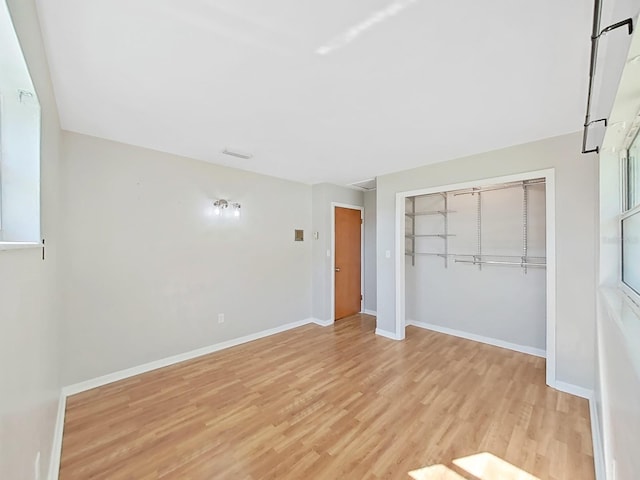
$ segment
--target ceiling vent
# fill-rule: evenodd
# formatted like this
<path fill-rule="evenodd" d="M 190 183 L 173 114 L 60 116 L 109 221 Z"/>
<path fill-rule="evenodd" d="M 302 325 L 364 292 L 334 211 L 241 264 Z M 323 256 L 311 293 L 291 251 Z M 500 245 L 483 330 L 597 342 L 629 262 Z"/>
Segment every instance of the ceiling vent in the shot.
<path fill-rule="evenodd" d="M 351 185 L 360 189 L 367 191 L 371 191 L 376 189 L 376 179 L 375 178 L 353 183 Z"/>
<path fill-rule="evenodd" d="M 252 154 L 239 151 L 234 149 L 226 148 L 225 148 L 222 153 L 227 155 L 232 156 L 243 159 L 250 159 L 254 156 Z"/>

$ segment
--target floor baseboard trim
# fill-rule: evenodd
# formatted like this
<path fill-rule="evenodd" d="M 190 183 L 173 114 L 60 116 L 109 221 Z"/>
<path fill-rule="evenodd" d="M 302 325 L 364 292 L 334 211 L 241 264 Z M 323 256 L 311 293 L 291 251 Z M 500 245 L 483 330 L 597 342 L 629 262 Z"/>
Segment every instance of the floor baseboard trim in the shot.
<path fill-rule="evenodd" d="M 373 310 L 371 310 L 365 309 L 361 312 L 368 315 L 377 316 L 377 312 Z"/>
<path fill-rule="evenodd" d="M 334 321 L 330 319 L 328 320 L 321 320 L 316 318 L 312 318 L 310 322 L 324 327 L 334 325 Z"/>
<path fill-rule="evenodd" d="M 126 369 L 92 379 L 67 386 L 62 389 L 64 395 L 69 396 L 134 376 L 171 365 L 246 343 L 302 326 L 310 323 L 314 323 L 314 319 L 308 317 L 307 319 L 286 324 L 262 331 L 187 352 Z"/>
<path fill-rule="evenodd" d="M 454 336 L 511 350 L 539 357 L 546 358 L 546 353 L 544 350 L 533 347 L 525 346 L 508 342 L 501 340 L 470 333 L 436 325 L 412 320 L 408 320 L 405 325 L 413 326 Z"/>
<path fill-rule="evenodd" d="M 66 410 L 66 396 L 61 390 L 58 403 L 58 407 L 54 429 L 53 439 L 49 467 L 48 480 L 58 480 L 59 474 L 61 456 L 63 435 L 65 414 Z"/>
<path fill-rule="evenodd" d="M 589 399 L 589 404 L 591 427 L 595 476 L 596 480 L 606 480 L 606 476 L 604 455 L 603 440 L 599 422 L 597 418 L 597 407 L 594 394 Z"/>
<path fill-rule="evenodd" d="M 375 334 L 389 339 L 396 340 L 402 340 L 393 332 L 392 332 L 380 329 L 381 328 L 376 328 L 375 333 Z"/>
<path fill-rule="evenodd" d="M 567 393 L 589 400 L 593 399 L 593 391 L 589 389 L 572 384 L 565 382 L 556 380 L 555 384 L 550 386 L 562 392 Z"/>

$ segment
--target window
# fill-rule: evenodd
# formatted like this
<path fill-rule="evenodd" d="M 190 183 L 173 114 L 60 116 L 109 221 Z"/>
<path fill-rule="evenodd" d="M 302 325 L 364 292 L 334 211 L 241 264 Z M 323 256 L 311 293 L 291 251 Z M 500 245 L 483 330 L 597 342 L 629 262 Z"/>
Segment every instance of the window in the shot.
<path fill-rule="evenodd" d="M 0 249 L 23 244 L 40 243 L 40 106 L 5 0 L 0 0 Z"/>
<path fill-rule="evenodd" d="M 622 283 L 631 290 L 632 295 L 636 300 L 640 298 L 640 136 L 636 125 L 635 137 L 626 151 L 626 157 L 624 161 L 624 187 L 625 207 L 621 219 L 622 245 Z"/>

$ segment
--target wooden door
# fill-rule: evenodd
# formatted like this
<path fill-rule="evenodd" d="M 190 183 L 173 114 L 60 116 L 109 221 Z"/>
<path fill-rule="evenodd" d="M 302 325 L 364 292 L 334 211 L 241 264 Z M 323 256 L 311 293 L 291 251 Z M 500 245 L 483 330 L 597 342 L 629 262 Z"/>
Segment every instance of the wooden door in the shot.
<path fill-rule="evenodd" d="M 361 211 L 347 208 L 335 207 L 335 319 L 337 320 L 360 312 L 361 304 Z"/>

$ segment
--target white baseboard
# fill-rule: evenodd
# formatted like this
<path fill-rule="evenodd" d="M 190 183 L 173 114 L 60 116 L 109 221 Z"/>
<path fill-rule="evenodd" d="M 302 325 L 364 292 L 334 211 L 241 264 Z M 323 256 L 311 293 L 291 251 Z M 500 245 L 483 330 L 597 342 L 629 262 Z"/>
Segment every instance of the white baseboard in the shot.
<path fill-rule="evenodd" d="M 604 453 L 604 445 L 599 423 L 597 419 L 595 396 L 589 397 L 589 404 L 592 438 L 595 475 L 596 480 L 606 480 L 606 475 Z"/>
<path fill-rule="evenodd" d="M 321 320 L 316 318 L 312 318 L 310 322 L 324 327 L 329 326 L 334 324 L 334 321 L 330 319 L 328 320 Z"/>
<path fill-rule="evenodd" d="M 259 332 L 201 348 L 144 364 L 112 373 L 92 379 L 67 386 L 62 389 L 64 395 L 69 396 L 147 372 L 185 361 L 259 339 L 279 333 L 314 322 L 312 318 L 286 324 Z"/>
<path fill-rule="evenodd" d="M 394 340 L 400 340 L 402 339 L 393 332 L 388 331 L 380 329 L 381 328 L 376 328 L 375 333 L 377 335 Z"/>
<path fill-rule="evenodd" d="M 59 399 L 53 438 L 49 467 L 48 480 L 58 480 L 61 456 L 63 434 L 66 405 L 66 395 L 61 391 Z"/>
<path fill-rule="evenodd" d="M 589 400 L 593 399 L 593 391 L 589 389 L 572 384 L 565 382 L 556 380 L 554 384 L 550 386 L 560 391 L 574 395 Z"/>
<path fill-rule="evenodd" d="M 377 312 L 372 310 L 365 309 L 361 312 L 368 315 L 377 316 Z"/>
<path fill-rule="evenodd" d="M 544 350 L 532 347 L 512 343 L 501 340 L 483 336 L 436 325 L 412 320 L 407 320 L 406 325 L 413 326 L 454 336 L 503 348 L 519 352 L 544 358 L 546 358 L 546 353 Z"/>

